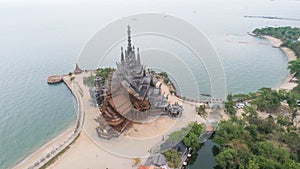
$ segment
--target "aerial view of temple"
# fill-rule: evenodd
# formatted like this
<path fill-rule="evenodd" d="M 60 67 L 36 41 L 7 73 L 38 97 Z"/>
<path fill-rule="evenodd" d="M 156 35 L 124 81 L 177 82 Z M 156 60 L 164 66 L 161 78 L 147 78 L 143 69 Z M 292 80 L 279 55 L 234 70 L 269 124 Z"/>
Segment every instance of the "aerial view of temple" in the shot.
<path fill-rule="evenodd" d="M 100 110 L 100 115 L 96 120 L 100 125 L 96 128 L 97 132 L 100 137 L 109 138 L 117 136 L 132 124 L 137 123 L 146 122 L 161 115 L 167 115 L 171 117 L 180 117 L 183 111 L 182 107 L 177 103 L 171 106 L 166 95 L 165 97 L 161 92 L 161 83 L 148 71 L 146 71 L 145 66 L 141 64 L 139 48 L 136 49 L 131 43 L 131 33 L 130 26 L 128 26 L 127 35 L 128 33 L 128 39 L 127 41 L 128 45 L 126 50 L 121 49 L 121 61 L 116 63 L 117 67 L 116 71 L 112 71 L 112 76 L 106 80 L 104 85 L 100 76 L 96 75 L 95 80 L 96 84 L 95 89 L 95 96 L 97 104 Z"/>

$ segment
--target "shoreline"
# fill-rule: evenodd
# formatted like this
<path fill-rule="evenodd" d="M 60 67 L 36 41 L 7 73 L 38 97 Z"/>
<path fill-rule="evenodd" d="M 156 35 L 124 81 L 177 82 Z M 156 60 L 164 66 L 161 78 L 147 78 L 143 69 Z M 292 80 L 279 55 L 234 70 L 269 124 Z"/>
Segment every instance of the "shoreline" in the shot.
<path fill-rule="evenodd" d="M 83 153 L 87 153 L 86 156 L 89 157 L 86 161 L 82 161 L 82 163 L 77 165 L 82 165 L 82 167 L 89 166 L 97 167 L 98 166 L 118 168 L 122 166 L 126 166 L 129 168 L 135 168 L 138 166 L 132 166 L 132 158 L 117 156 L 112 152 L 110 152 L 104 147 L 95 141 L 92 137 L 89 124 L 83 123 L 86 119 L 83 109 L 86 106 L 82 103 L 88 101 L 82 96 L 88 91 L 83 91 L 83 89 L 79 86 L 78 82 L 70 82 L 69 76 L 65 76 L 62 81 L 66 85 L 73 95 L 77 103 L 77 107 L 78 111 L 76 120 L 75 125 L 67 129 L 61 134 L 53 138 L 45 144 L 30 154 L 11 168 L 16 169 L 20 169 L 29 168 L 31 169 L 43 167 L 48 162 L 54 158 L 68 146 L 71 148 L 66 152 L 60 154 L 58 158 L 54 163 L 50 164 L 47 168 L 68 168 L 74 165 L 73 159 L 77 159 L 79 155 Z M 98 156 L 103 158 L 110 162 L 106 164 L 97 163 Z M 122 165 L 112 162 L 116 160 L 121 162 L 126 165 Z M 74 129 L 79 128 L 76 134 L 74 134 Z M 75 136 L 70 139 L 69 134 Z M 78 122 L 80 119 L 80 127 L 78 127 Z M 78 136 L 78 141 L 73 142 L 77 137 Z M 142 158 L 142 162 L 145 162 L 146 159 Z M 53 150 L 57 151 L 53 154 L 51 153 Z M 151 147 L 154 145 L 152 144 L 147 146 Z M 38 160 L 39 164 L 35 165 Z M 49 153 L 52 155 L 47 157 Z M 156 126 L 151 126 L 153 127 L 157 129 Z M 79 78 L 77 75 L 75 79 Z M 137 132 L 132 134 L 138 134 Z M 171 100 L 174 102 L 176 100 Z M 81 161 L 80 159 L 77 160 Z"/>
<path fill-rule="evenodd" d="M 69 77 L 64 77 L 63 82 L 68 88 L 74 96 L 77 103 L 77 108 L 78 110 L 75 125 L 67 129 L 63 132 L 57 136 L 53 138 L 41 147 L 19 162 L 14 166 L 12 168 L 16 169 L 21 168 L 28 168 L 34 165 L 35 162 L 50 153 L 53 149 L 54 147 L 58 147 L 65 139 L 75 131 L 72 130 L 80 129 L 75 133 L 78 133 L 74 135 L 78 136 L 82 130 L 84 113 L 81 109 L 82 108 L 80 99 L 77 95 L 73 90 L 70 81 L 71 80 L 65 79 Z M 283 42 L 279 39 L 269 36 L 261 36 L 266 39 L 270 42 L 273 47 L 279 48 L 284 52 L 287 57 L 288 61 L 296 60 L 297 58 L 295 54 L 291 49 L 284 47 L 280 47 L 281 43 Z M 290 74 L 280 86 L 278 89 L 283 89 L 290 90 L 295 87 L 297 84 L 289 81 L 294 77 L 294 74 Z M 38 168 L 42 166 L 48 161 L 52 159 L 52 158 L 56 156 L 56 152 L 55 155 L 51 156 L 51 158 L 46 159 L 42 164 L 35 167 L 33 168 Z M 75 139 L 70 139 L 67 143 L 65 147 L 60 149 L 57 153 L 61 152 L 64 148 L 70 145 L 70 143 Z M 53 167 L 53 163 L 50 167 L 51 168 Z M 61 156 L 65 156 L 64 154 Z M 251 35 L 254 36 L 256 35 Z"/>
<path fill-rule="evenodd" d="M 297 58 L 294 52 L 290 49 L 286 47 L 281 47 L 282 41 L 279 39 L 271 36 L 263 35 L 262 37 L 268 40 L 272 46 L 272 47 L 277 48 L 278 48 L 284 52 L 287 57 L 288 62 L 292 61 L 297 60 Z M 280 84 L 280 86 L 275 89 L 279 90 L 280 89 L 291 90 L 298 85 L 297 84 L 297 83 L 290 81 L 294 78 L 295 74 L 296 73 L 290 74 L 290 72 L 288 76 L 287 76 L 282 84 Z M 258 36 L 256 35 L 252 33 L 253 34 L 248 34 L 252 36 Z"/>
<path fill-rule="evenodd" d="M 68 78 L 68 76 L 64 76 L 63 78 L 62 76 L 62 81 L 67 87 L 72 94 L 74 96 L 77 103 L 77 110 L 75 124 L 70 127 L 69 127 L 64 131 L 51 139 L 42 146 L 17 163 L 13 166 L 12 165 L 12 169 L 36 168 L 40 168 L 42 167 L 48 162 L 52 159 L 54 158 L 74 141 L 79 135 L 82 129 L 83 123 L 83 119 L 84 115 L 82 110 L 81 109 L 80 101 L 78 96 L 73 92 L 71 84 L 66 78 Z M 36 165 L 38 161 L 39 163 L 40 164 Z M 40 160 L 43 159 L 45 160 Z"/>
<path fill-rule="evenodd" d="M 12 169 L 18 169 L 29 168 L 37 159 L 41 159 L 38 157 L 41 157 L 47 154 L 47 150 L 52 148 L 53 147 L 57 147 L 53 145 L 59 145 L 58 142 L 60 143 L 60 141 L 65 140 L 62 138 L 67 138 L 67 136 L 71 133 L 72 127 L 70 129 L 70 127 L 58 135 L 56 136 L 55 136 L 43 145 L 20 161 L 13 166 L 12 165 Z"/>

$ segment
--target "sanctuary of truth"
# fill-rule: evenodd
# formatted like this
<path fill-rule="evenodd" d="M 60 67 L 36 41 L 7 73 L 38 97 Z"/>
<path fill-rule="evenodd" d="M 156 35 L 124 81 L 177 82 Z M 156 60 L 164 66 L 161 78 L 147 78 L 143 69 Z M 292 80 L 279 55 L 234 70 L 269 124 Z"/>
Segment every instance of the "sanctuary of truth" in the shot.
<path fill-rule="evenodd" d="M 110 78 L 103 83 L 101 77 L 97 73 L 95 80 L 94 97 L 99 108 L 100 113 L 96 120 L 100 124 L 96 129 L 99 137 L 108 139 L 114 137 L 118 137 L 120 134 L 134 123 L 144 123 L 161 115 L 167 115 L 171 117 L 181 117 L 183 110 L 182 106 L 177 103 L 170 105 L 168 97 L 161 93 L 161 84 L 159 85 L 158 80 L 148 71 L 146 71 L 145 66 L 141 64 L 139 49 L 135 50 L 135 48 L 131 43 L 131 31 L 129 25 L 127 32 L 128 37 L 127 41 L 128 45 L 124 52 L 121 46 L 121 61 L 116 63 L 117 67 Z"/>

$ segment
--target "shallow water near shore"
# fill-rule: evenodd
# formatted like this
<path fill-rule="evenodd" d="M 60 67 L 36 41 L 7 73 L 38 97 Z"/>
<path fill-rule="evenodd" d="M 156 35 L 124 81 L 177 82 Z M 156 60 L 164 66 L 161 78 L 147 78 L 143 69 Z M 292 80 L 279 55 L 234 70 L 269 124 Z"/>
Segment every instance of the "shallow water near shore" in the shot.
<path fill-rule="evenodd" d="M 100 2 L 93 5 L 76 2 L 70 10 L 70 4 L 36 4 L 32 5 L 28 4 L 22 6 L 18 4 L 8 3 L 0 6 L 1 16 L 8 16 L 2 20 L 4 26 L 0 27 L 0 71 L 1 82 L 0 88 L 0 169 L 9 168 L 54 137 L 74 124 L 76 116 L 76 108 L 73 103 L 73 96 L 64 84 L 56 85 L 49 85 L 45 82 L 48 75 L 65 74 L 73 70 L 80 49 L 92 34 L 110 22 L 121 17 L 135 13 L 142 12 L 146 9 L 153 11 L 147 4 L 131 4 L 117 13 L 111 14 L 112 10 L 118 9 L 120 1 L 104 8 Z M 300 26 L 300 22 L 279 20 L 249 19 L 242 17 L 247 14 L 262 14 L 292 18 L 299 17 L 296 1 L 256 1 L 261 4 L 234 2 L 216 6 L 212 4 L 203 2 L 179 3 L 175 6 L 162 2 L 156 12 L 160 13 L 164 11 L 168 14 L 182 17 L 201 30 L 209 39 L 218 53 L 223 64 L 227 83 L 227 92 L 238 93 L 245 93 L 254 91 L 262 87 L 278 87 L 288 75 L 286 56 L 282 51 L 269 45 L 267 40 L 248 36 L 247 32 L 252 31 L 255 27 L 274 26 L 278 25 L 283 26 L 287 25 Z M 183 95 L 190 97 L 195 97 L 194 93 L 188 90 L 189 83 L 183 83 Z M 201 76 L 206 74 L 203 72 L 193 72 L 197 75 L 199 83 L 206 83 Z M 196 168 L 202 165 L 196 161 L 193 166 Z M 127 28 L 119 28 L 125 34 Z M 191 62 L 191 67 L 199 66 Z M 139 6 L 142 10 L 138 9 L 135 5 Z M 113 64 L 115 58 L 111 58 Z M 200 158 L 208 158 L 206 155 Z M 211 12 L 211 8 L 216 9 Z M 281 14 L 276 13 L 280 10 Z"/>

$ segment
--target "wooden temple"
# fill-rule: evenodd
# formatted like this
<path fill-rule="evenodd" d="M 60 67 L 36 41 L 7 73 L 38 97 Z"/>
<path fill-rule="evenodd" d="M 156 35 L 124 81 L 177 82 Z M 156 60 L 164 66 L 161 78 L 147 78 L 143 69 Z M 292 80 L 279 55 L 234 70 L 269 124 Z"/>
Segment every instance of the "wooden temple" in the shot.
<path fill-rule="evenodd" d="M 116 63 L 117 67 L 110 79 L 106 81 L 106 85 L 103 85 L 100 76 L 96 74 L 95 83 L 96 81 L 95 92 L 97 104 L 100 110 L 100 116 L 95 120 L 99 123 L 99 127 L 96 128 L 97 132 L 100 137 L 109 138 L 117 136 L 121 133 L 133 123 L 146 122 L 152 118 L 161 115 L 168 115 L 173 117 L 177 117 L 181 116 L 183 109 L 178 103 L 171 106 L 167 98 L 161 92 L 160 86 L 156 86 L 158 81 L 150 72 L 146 72 L 145 66 L 141 64 L 139 49 L 135 50 L 135 47 L 131 45 L 131 35 L 130 26 L 128 26 L 127 35 L 129 36 L 127 41 L 128 45 L 125 51 L 121 47 L 121 61 Z"/>

